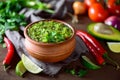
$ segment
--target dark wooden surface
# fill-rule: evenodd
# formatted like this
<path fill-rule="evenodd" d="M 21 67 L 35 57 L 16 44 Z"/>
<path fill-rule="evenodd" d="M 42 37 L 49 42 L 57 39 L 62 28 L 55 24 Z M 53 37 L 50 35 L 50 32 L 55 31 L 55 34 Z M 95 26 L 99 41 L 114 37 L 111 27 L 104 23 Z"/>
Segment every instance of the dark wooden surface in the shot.
<path fill-rule="evenodd" d="M 41 74 L 37 74 L 37 75 L 29 73 L 30 72 L 25 73 L 24 77 L 23 78 L 16 75 L 15 72 L 15 64 L 16 66 L 18 59 L 19 61 L 19 57 L 17 56 L 17 52 L 15 55 L 13 59 L 13 64 L 11 68 L 10 68 L 8 72 L 5 72 L 3 67 L 2 62 L 6 54 L 7 50 L 7 49 L 1 47 L 3 46 L 0 46 L 0 80 L 120 80 L 120 70 L 115 70 L 115 68 L 113 66 L 107 65 L 102 66 L 102 68 L 98 70 L 90 70 L 86 76 L 82 78 L 66 73 L 62 71 L 59 72 L 55 77 L 51 77 L 47 75 Z M 86 31 L 87 25 L 92 22 L 87 16 L 88 15 L 82 15 L 84 16 L 79 16 L 79 23 L 77 24 L 72 24 L 71 22 L 71 18 L 69 17 L 67 17 L 63 20 L 65 21 L 73 26 L 77 29 L 80 29 Z M 110 57 L 117 61 L 120 65 L 120 54 L 117 54 L 113 53 L 110 51 L 109 50 L 104 41 L 100 41 L 105 49 L 108 51 Z"/>

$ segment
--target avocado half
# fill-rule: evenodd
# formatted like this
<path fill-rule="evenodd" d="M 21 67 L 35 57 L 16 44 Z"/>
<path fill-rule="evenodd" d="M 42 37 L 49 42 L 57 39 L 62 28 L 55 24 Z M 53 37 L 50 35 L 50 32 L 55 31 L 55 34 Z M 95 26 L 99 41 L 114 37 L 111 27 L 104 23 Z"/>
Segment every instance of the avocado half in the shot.
<path fill-rule="evenodd" d="M 113 27 L 105 24 L 103 23 L 92 23 L 90 24 L 89 24 L 87 28 L 88 32 L 89 33 L 95 37 L 100 39 L 112 41 L 120 41 L 120 31 Z"/>

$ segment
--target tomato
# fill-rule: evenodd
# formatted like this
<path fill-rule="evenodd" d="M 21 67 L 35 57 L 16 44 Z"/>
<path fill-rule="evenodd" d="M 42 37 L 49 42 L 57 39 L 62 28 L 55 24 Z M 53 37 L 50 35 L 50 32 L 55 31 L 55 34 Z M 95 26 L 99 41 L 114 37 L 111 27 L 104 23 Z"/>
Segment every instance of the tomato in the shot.
<path fill-rule="evenodd" d="M 116 15 L 120 16 L 120 1 L 118 0 L 108 0 L 107 2 L 107 6 L 109 11 L 112 15 Z M 117 1 L 118 1 L 118 2 L 117 3 Z"/>
<path fill-rule="evenodd" d="M 88 9 L 91 5 L 92 5 L 98 1 L 96 0 L 84 0 L 84 2 L 87 6 Z"/>
<path fill-rule="evenodd" d="M 88 15 L 91 20 L 95 22 L 103 22 L 108 16 L 109 15 L 107 10 L 105 9 L 104 8 L 100 3 L 96 3 L 94 4 L 90 7 L 88 11 Z"/>

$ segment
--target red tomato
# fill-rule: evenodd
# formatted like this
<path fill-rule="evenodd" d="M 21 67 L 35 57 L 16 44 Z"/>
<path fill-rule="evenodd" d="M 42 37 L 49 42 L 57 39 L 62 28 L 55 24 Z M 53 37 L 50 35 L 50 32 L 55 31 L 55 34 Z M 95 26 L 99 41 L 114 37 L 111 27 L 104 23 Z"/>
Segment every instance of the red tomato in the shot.
<path fill-rule="evenodd" d="M 92 5 L 98 1 L 96 0 L 84 0 L 84 2 L 87 6 L 88 9 L 91 5 Z"/>
<path fill-rule="evenodd" d="M 117 0 L 108 0 L 107 5 L 108 9 L 111 14 L 120 16 L 120 2 L 118 3 L 117 4 Z"/>
<path fill-rule="evenodd" d="M 108 11 L 104 9 L 104 8 L 100 3 L 96 3 L 94 4 L 90 7 L 88 11 L 88 15 L 91 20 L 95 22 L 103 22 L 108 16 Z"/>

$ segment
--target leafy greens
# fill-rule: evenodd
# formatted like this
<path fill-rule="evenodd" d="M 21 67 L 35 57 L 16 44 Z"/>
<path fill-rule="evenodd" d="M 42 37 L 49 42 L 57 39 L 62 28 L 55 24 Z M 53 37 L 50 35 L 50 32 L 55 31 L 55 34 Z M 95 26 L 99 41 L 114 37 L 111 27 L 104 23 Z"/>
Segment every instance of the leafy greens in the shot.
<path fill-rule="evenodd" d="M 44 10 L 50 13 L 53 13 L 53 10 L 50 10 L 49 7 L 47 7 L 45 3 L 40 2 L 37 0 L 8 0 L 4 1 L 0 1 L 0 43 L 4 42 L 3 41 L 3 37 L 5 33 L 6 30 L 18 30 L 20 26 L 25 26 L 26 24 L 25 18 L 24 14 L 18 14 L 21 9 L 25 7 L 27 7 L 35 9 L 39 9 Z"/>

